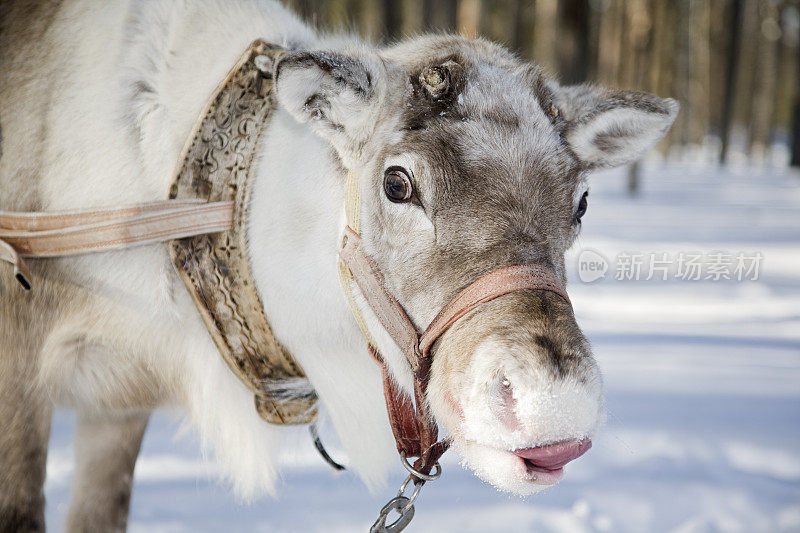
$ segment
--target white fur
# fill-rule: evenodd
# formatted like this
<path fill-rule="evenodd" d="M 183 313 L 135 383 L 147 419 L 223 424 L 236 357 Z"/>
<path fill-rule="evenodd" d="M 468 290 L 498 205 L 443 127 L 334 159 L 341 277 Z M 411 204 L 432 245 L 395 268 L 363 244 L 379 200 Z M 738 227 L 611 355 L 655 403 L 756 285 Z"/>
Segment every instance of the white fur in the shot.
<path fill-rule="evenodd" d="M 523 495 L 531 494 L 540 490 L 549 484 L 527 474 L 520 458 L 510 453 L 516 449 L 527 448 L 577 439 L 592 438 L 604 420 L 605 410 L 602 398 L 602 382 L 599 372 L 586 372 L 592 379 L 582 384 L 572 376 L 556 378 L 548 367 L 525 364 L 531 359 L 527 353 L 519 353 L 502 340 L 490 338 L 478 344 L 466 373 L 458 378 L 461 386 L 444 386 L 438 381 L 431 384 L 429 395 L 433 404 L 440 406 L 448 403 L 444 396 L 449 393 L 462 410 L 457 413 L 447 409 L 436 411 L 448 427 L 456 429 L 452 444 L 464 460 L 464 465 L 473 469 L 477 475 L 501 490 Z M 502 378 L 508 379 L 516 406 L 512 414 L 520 425 L 510 428 L 498 415 L 501 399 L 498 389 Z"/>
<path fill-rule="evenodd" d="M 574 377 L 554 378 L 551 370 L 543 366 L 523 365 L 529 358 L 523 353 L 518 353 L 506 343 L 490 338 L 477 347 L 467 374 L 464 379 L 469 385 L 456 400 L 469 408 L 465 413 L 465 419 L 462 426 L 465 439 L 508 450 L 523 448 L 591 436 L 594 432 L 603 407 L 600 400 L 601 383 L 580 384 Z M 500 375 L 504 376 L 511 382 L 514 400 L 518 403 L 515 412 L 522 425 L 513 431 L 503 427 L 499 421 L 492 401 L 499 398 L 496 388 Z"/>
<path fill-rule="evenodd" d="M 166 198 L 180 149 L 207 97 L 251 41 L 259 37 L 278 44 L 321 45 L 313 33 L 280 5 L 270 1 L 217 2 L 213 0 L 130 2 L 127 7 L 79 0 L 67 5 L 52 31 L 62 44 L 52 53 L 59 72 L 54 88 L 41 190 L 44 210 L 87 208 Z M 109 404 L 109 391 L 126 390 L 126 368 L 149 368 L 164 386 L 161 401 L 187 410 L 207 450 L 213 454 L 241 496 L 248 498 L 274 489 L 282 429 L 264 423 L 254 411 L 252 395 L 226 367 L 171 265 L 166 247 L 159 245 L 59 260 L 78 282 L 92 288 L 94 316 L 56 328 L 48 339 L 40 380 L 58 402 L 89 409 Z M 389 466 L 395 464 L 394 446 L 383 406 L 379 375 L 337 285 L 335 252 L 341 221 L 343 180 L 323 143 L 283 111 L 278 111 L 265 140 L 250 229 L 254 269 L 259 279 L 267 313 L 277 337 L 291 350 L 310 377 L 350 456 L 349 462 L 372 486 L 381 482 Z M 133 82 L 146 83 L 153 91 L 134 92 Z M 76 341 L 76 332 L 91 332 L 90 342 Z M 311 208 L 309 198 L 321 203 Z"/>
<path fill-rule="evenodd" d="M 349 454 L 349 464 L 371 485 L 380 483 L 389 465 L 393 464 L 394 446 L 383 404 L 380 372 L 368 353 L 364 339 L 353 319 L 339 284 L 336 269 L 339 235 L 344 225 L 343 174 L 330 172 L 331 162 L 323 141 L 299 124 L 285 111 L 278 109 L 265 136 L 263 150 L 252 199 L 253 206 L 265 206 L 251 211 L 250 236 L 252 266 L 257 279 L 271 281 L 259 285 L 266 313 L 277 336 L 296 357 L 314 385 Z M 308 199 L 313 199 L 316 206 L 310 207 Z M 285 180 L 292 175 L 291 187 Z"/>
<path fill-rule="evenodd" d="M 349 37 L 323 40 L 277 3 L 264 0 L 131 1 L 124 5 L 75 0 L 66 4 L 51 28 L 54 43 L 46 70 L 54 73 L 39 193 L 44 210 L 107 206 L 166 198 L 180 150 L 207 98 L 249 43 L 257 38 L 306 50 L 330 49 L 345 53 L 371 73 L 366 92 L 332 80 L 312 68 L 290 67 L 276 82 L 281 109 L 276 110 L 260 148 L 248 228 L 250 259 L 267 316 L 279 341 L 293 353 L 306 372 L 349 455 L 349 464 L 371 485 L 379 484 L 396 458 L 381 391 L 380 374 L 341 293 L 336 274 L 337 248 L 344 223 L 345 166 L 360 173 L 364 234 L 379 238 L 387 225 L 414 236 L 414 246 L 397 246 L 386 264 L 398 269 L 436 236 L 426 215 L 391 203 L 375 191 L 386 161 L 376 161 L 380 149 L 395 142 L 401 128 L 391 119 L 397 105 L 385 105 L 387 74 L 383 58 Z M 160 245 L 59 260 L 58 264 L 76 285 L 87 288 L 86 316 L 65 318 L 52 329 L 41 357 L 40 382 L 57 401 L 84 409 L 115 408 L 127 398 L 178 406 L 188 413 L 207 450 L 212 451 L 241 495 L 248 497 L 274 489 L 282 431 L 258 419 L 251 394 L 226 368 L 174 270 L 165 246 Z M 455 447 L 481 476 L 504 489 L 527 494 L 536 483 L 520 471 L 520 461 L 508 453 L 510 449 L 591 435 L 602 412 L 599 375 L 592 367 L 587 385 L 568 379 L 559 380 L 520 363 L 526 356 L 486 341 L 452 386 L 434 378 L 428 396 L 434 412 L 455 439 Z M 544 154 L 562 142 L 528 89 L 498 94 L 493 89 L 508 73 L 495 65 L 479 69 L 487 84 L 469 84 L 458 103 L 467 114 L 489 113 L 490 100 L 500 99 L 526 121 L 513 135 L 488 131 L 480 121 L 464 123 L 466 153 L 477 157 L 486 149 L 523 169 L 532 146 Z M 623 129 L 631 137 L 625 158 L 654 143 L 669 123 L 629 109 L 602 114 L 573 131 L 570 141 L 586 162 L 601 161 L 592 139 L 611 128 Z M 371 333 L 399 383 L 409 391 L 412 380 L 405 358 L 355 291 Z M 523 426 L 516 431 L 502 426 L 493 411 L 499 374 L 511 380 Z M 403 302 L 420 330 L 436 315 L 443 288 L 432 286 Z M 397 158 L 420 178 L 427 169 L 409 153 Z M 305 104 L 316 91 L 323 91 L 326 101 L 323 115 Z M 465 413 L 463 420 L 448 406 L 450 394 Z"/>

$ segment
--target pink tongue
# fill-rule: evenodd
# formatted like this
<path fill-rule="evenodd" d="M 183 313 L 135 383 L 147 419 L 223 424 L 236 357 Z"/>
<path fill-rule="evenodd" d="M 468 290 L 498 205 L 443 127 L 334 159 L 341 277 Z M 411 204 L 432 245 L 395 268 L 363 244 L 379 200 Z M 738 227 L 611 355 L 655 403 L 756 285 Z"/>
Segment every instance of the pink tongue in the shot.
<path fill-rule="evenodd" d="M 590 439 L 584 439 L 580 440 L 573 440 L 550 445 L 533 448 L 518 449 L 513 451 L 514 454 L 528 461 L 534 466 L 544 469 L 551 470 L 556 470 L 582 455 L 591 448 L 592 444 Z"/>

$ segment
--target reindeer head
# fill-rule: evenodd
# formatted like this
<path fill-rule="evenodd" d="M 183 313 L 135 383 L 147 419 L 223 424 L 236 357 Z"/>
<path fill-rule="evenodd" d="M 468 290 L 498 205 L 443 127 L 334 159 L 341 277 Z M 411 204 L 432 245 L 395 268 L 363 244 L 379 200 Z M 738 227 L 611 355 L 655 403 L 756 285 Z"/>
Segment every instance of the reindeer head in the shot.
<path fill-rule="evenodd" d="M 637 158 L 661 138 L 675 118 L 678 107 L 675 101 L 639 93 L 607 90 L 590 86 L 563 87 L 495 44 L 449 36 L 419 37 L 379 51 L 363 48 L 342 52 L 292 52 L 276 66 L 277 100 L 299 121 L 306 122 L 334 147 L 344 167 L 359 175 L 363 247 L 379 266 L 388 286 L 421 332 L 458 291 L 486 273 L 508 265 L 531 263 L 548 266 L 566 281 L 564 255 L 579 233 L 586 206 L 586 175 L 591 169 L 622 165 Z M 562 463 L 580 454 L 604 417 L 602 380 L 588 344 L 566 302 L 551 292 L 528 290 L 502 296 L 475 309 L 450 328 L 432 347 L 433 360 L 427 402 L 468 466 L 500 488 L 525 495 L 559 480 Z M 360 302 L 368 326 L 395 379 L 410 391 L 412 378 L 408 364 L 364 301 Z"/>

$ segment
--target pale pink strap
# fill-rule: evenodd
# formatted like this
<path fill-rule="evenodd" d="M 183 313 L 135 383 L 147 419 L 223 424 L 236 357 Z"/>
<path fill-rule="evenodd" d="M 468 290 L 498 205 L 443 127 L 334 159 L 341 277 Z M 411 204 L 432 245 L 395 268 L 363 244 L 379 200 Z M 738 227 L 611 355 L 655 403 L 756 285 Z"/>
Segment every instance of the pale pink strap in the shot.
<path fill-rule="evenodd" d="M 419 337 L 416 329 L 402 306 L 388 291 L 385 286 L 385 281 L 376 264 L 366 254 L 362 249 L 360 236 L 348 226 L 345 229 L 340 255 L 353 274 L 353 278 L 383 327 L 406 355 L 413 370 L 417 370 L 419 355 L 417 351 Z"/>
<path fill-rule="evenodd" d="M 135 244 L 144 244 L 230 229 L 233 221 L 233 201 L 163 207 L 158 210 L 139 210 L 131 208 L 108 210 L 102 218 L 94 212 L 89 216 L 91 223 L 84 224 L 79 215 L 75 216 L 70 225 L 58 224 L 55 220 L 51 223 L 56 229 L 33 231 L 0 228 L 0 238 L 12 246 L 22 257 L 48 257 L 81 254 L 97 251 L 122 248 Z"/>
<path fill-rule="evenodd" d="M 30 277 L 22 257 L 49 257 L 73 255 L 117 249 L 227 230 L 233 226 L 234 201 L 204 202 L 177 200 L 164 201 L 120 208 L 44 213 L 20 213 L 0 212 L 0 259 L 14 265 L 16 277 L 26 288 L 30 288 Z"/>
<path fill-rule="evenodd" d="M 419 349 L 422 357 L 427 357 L 431 345 L 451 326 L 462 317 L 480 305 L 500 296 L 513 292 L 527 289 L 549 291 L 559 295 L 571 306 L 571 303 L 565 290 L 553 271 L 546 267 L 534 264 L 524 264 L 501 268 L 483 276 L 464 289 L 441 310 L 421 336 Z"/>
<path fill-rule="evenodd" d="M 0 211 L 0 231 L 7 230 L 40 231 L 66 228 L 71 226 L 84 225 L 112 220 L 117 220 L 137 216 L 141 214 L 167 210 L 177 208 L 207 205 L 209 201 L 199 198 L 156 201 L 116 208 L 101 208 L 81 210 L 70 210 L 39 212 L 16 212 Z"/>
<path fill-rule="evenodd" d="M 435 340 L 459 319 L 480 305 L 505 294 L 525 289 L 550 291 L 560 296 L 571 306 L 568 296 L 556 274 L 549 268 L 533 264 L 516 265 L 502 268 L 483 276 L 461 291 L 441 310 L 421 336 L 401 305 L 386 288 L 385 281 L 376 264 L 363 250 L 360 237 L 348 226 L 344 230 L 343 244 L 340 255 L 351 271 L 354 279 L 381 324 L 404 353 L 415 372 L 424 367 L 423 362 Z"/>

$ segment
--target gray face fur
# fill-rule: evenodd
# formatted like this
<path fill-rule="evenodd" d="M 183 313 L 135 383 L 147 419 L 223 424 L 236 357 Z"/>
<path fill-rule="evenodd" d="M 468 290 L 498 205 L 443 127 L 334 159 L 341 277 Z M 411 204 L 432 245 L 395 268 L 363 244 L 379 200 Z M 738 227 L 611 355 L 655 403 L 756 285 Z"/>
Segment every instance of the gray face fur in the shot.
<path fill-rule="evenodd" d="M 589 169 L 621 165 L 635 159 L 661 138 L 677 115 L 676 102 L 640 93 L 613 91 L 588 86 L 562 87 L 496 44 L 450 36 L 427 36 L 376 51 L 360 49 L 347 54 L 324 52 L 292 52 L 276 68 L 278 99 L 299 121 L 307 122 L 335 148 L 344 166 L 359 175 L 362 191 L 362 232 L 366 249 L 378 263 L 390 289 L 422 331 L 455 293 L 482 275 L 507 265 L 534 263 L 551 267 L 565 280 L 564 255 L 580 229 L 575 213 Z M 569 307 L 555 295 L 541 291 L 522 291 L 485 304 L 457 323 L 435 346 L 429 401 L 438 419 L 447 427 L 455 446 L 478 473 L 501 488 L 523 493 L 531 492 L 538 479 L 520 470 L 510 450 L 589 436 L 602 418 L 602 387 L 599 372 Z M 391 166 L 403 167 L 412 179 L 414 201 L 399 204 L 388 201 L 383 190 L 384 171 Z M 401 382 L 408 371 L 402 358 L 385 356 Z"/>

